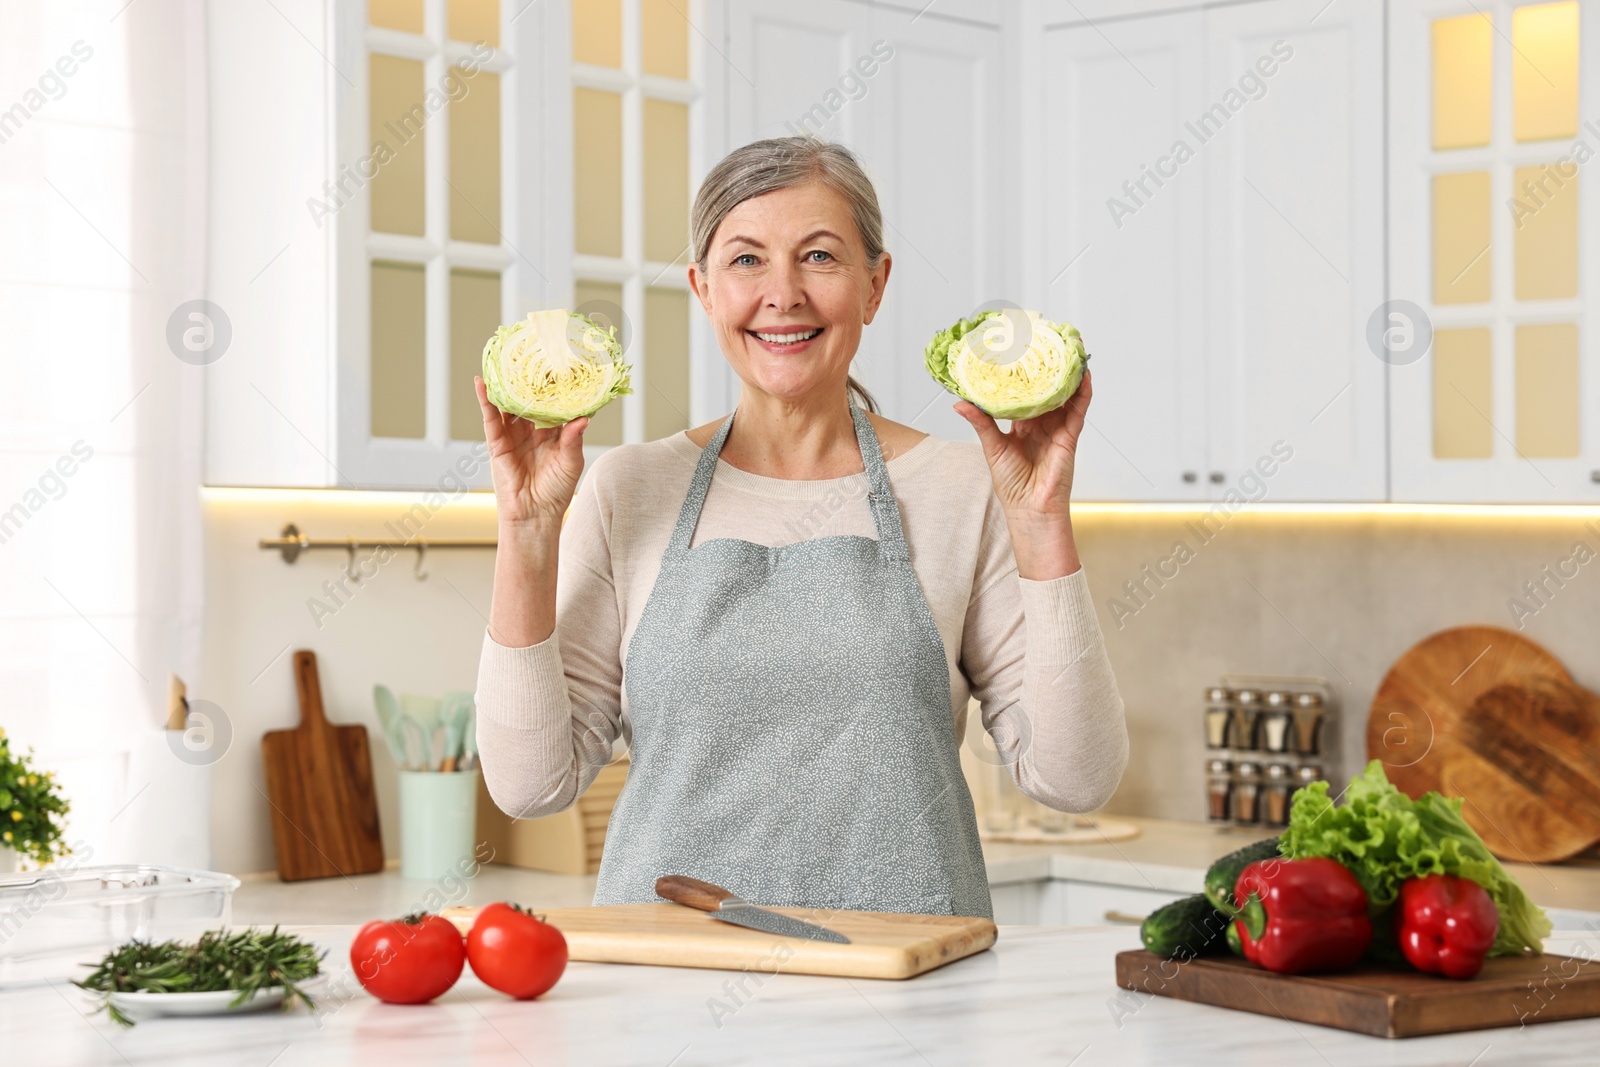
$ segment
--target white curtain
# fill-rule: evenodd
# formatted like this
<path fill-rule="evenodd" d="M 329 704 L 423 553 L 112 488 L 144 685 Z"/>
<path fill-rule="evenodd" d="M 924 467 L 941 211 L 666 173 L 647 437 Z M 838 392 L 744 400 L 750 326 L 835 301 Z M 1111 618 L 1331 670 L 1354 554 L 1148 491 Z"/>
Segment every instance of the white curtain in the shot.
<path fill-rule="evenodd" d="M 199 662 L 201 403 L 204 368 L 179 361 L 167 342 L 168 319 L 183 302 L 203 297 L 206 196 L 204 22 L 202 0 L 9 0 L 0 6 L 0 726 L 60 776 L 73 806 L 68 837 L 88 844 L 98 860 L 116 854 L 119 835 L 141 812 L 126 779 L 127 754 L 137 736 L 162 724 L 168 672 L 194 677 Z"/>

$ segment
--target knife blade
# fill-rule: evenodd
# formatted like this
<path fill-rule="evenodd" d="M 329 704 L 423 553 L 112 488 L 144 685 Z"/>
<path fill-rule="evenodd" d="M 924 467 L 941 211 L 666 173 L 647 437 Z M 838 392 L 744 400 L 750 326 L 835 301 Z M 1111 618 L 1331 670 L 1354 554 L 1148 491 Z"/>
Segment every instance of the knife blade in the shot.
<path fill-rule="evenodd" d="M 777 935 L 844 944 L 851 943 L 849 938 L 823 926 L 795 918 L 749 903 L 723 887 L 687 876 L 671 875 L 658 878 L 654 886 L 657 894 L 666 899 L 706 912 L 716 919 L 747 928 Z"/>

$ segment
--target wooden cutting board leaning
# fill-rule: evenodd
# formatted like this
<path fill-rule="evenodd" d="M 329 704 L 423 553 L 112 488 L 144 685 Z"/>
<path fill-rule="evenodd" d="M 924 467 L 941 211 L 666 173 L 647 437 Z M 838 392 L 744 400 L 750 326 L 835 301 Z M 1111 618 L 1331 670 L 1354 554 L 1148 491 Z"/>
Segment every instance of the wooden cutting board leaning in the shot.
<path fill-rule="evenodd" d="M 1180 963 L 1142 949 L 1117 954 L 1117 984 L 1126 989 L 1388 1038 L 1403 1038 L 1600 1016 L 1600 969 L 1579 958 L 1553 955 L 1492 958 L 1473 980 L 1457 981 L 1403 969 L 1364 965 L 1354 970 L 1322 975 L 1278 975 L 1234 956 L 1199 957 Z"/>
<path fill-rule="evenodd" d="M 1412 798 L 1430 790 L 1464 798 L 1463 816 L 1496 855 L 1511 862 L 1540 863 L 1566 860 L 1600 841 L 1600 697 L 1576 684 L 1561 663 L 1539 645 L 1509 630 L 1469 625 L 1433 634 L 1403 654 L 1386 674 L 1374 698 L 1367 724 L 1367 756 L 1383 760 L 1389 780 Z"/>
<path fill-rule="evenodd" d="M 797 908 L 772 908 L 782 914 L 824 926 L 850 938 L 849 945 L 781 936 L 735 926 L 688 907 L 664 902 L 556 909 L 539 913 L 566 936 L 570 960 L 885 979 L 908 979 L 991 947 L 997 937 L 996 925 L 986 918 Z M 451 907 L 441 913 L 466 933 L 476 915 L 476 907 Z"/>
<path fill-rule="evenodd" d="M 299 650 L 293 660 L 301 718 L 294 729 L 267 732 L 262 739 L 267 798 L 270 804 L 277 868 L 283 881 L 377 872 L 385 867 L 367 732 L 361 724 L 334 725 L 324 713 L 314 652 Z"/>

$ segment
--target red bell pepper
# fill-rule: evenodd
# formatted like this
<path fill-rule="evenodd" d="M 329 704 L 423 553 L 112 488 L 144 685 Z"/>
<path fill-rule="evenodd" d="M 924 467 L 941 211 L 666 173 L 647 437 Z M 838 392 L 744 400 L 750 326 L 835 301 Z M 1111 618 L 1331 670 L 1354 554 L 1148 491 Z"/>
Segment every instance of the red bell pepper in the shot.
<path fill-rule="evenodd" d="M 1234 924 L 1244 957 L 1274 972 L 1287 973 L 1343 969 L 1356 963 L 1365 952 L 1373 936 L 1365 892 L 1350 870 L 1331 858 L 1271 859 L 1251 863 L 1239 874 L 1233 899 L 1244 902 Z"/>
<path fill-rule="evenodd" d="M 1470 979 L 1478 973 L 1497 936 L 1499 921 L 1497 909 L 1488 893 L 1474 881 L 1450 875 L 1432 875 L 1406 880 L 1401 886 L 1397 906 L 1396 931 L 1401 951 L 1409 962 L 1420 971 L 1458 979 Z"/>

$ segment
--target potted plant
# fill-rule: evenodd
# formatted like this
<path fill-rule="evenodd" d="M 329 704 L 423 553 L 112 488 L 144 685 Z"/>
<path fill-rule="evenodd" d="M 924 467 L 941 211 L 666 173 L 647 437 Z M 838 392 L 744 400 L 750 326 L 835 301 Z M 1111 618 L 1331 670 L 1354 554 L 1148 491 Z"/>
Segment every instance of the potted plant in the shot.
<path fill-rule="evenodd" d="M 25 756 L 14 754 L 4 730 L 0 728 L 0 873 L 16 871 L 18 858 L 26 858 L 43 867 L 66 855 L 70 850 L 63 840 L 62 820 L 71 806 L 51 772 L 40 772 L 33 764 L 32 752 Z"/>

